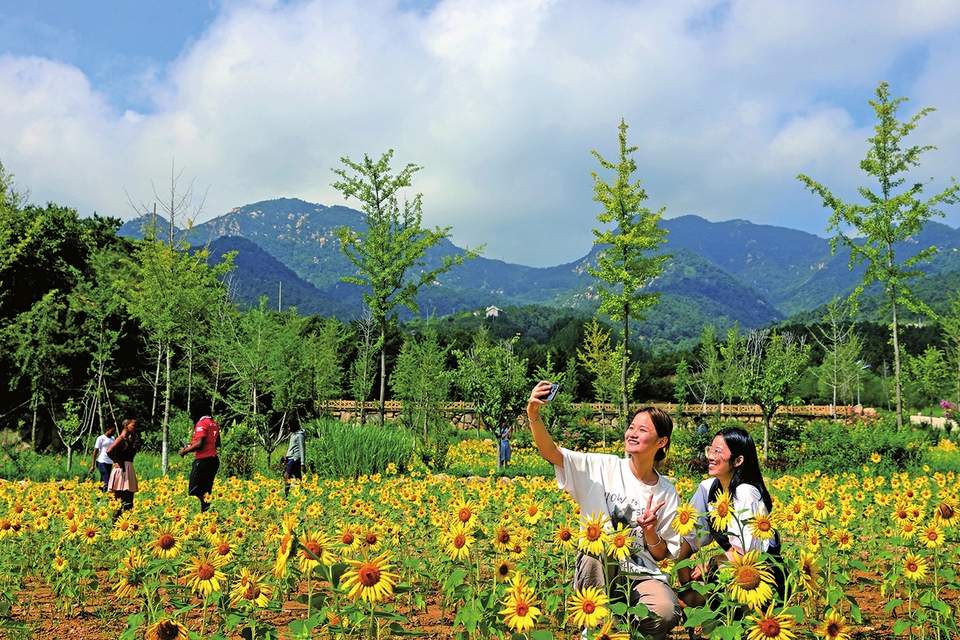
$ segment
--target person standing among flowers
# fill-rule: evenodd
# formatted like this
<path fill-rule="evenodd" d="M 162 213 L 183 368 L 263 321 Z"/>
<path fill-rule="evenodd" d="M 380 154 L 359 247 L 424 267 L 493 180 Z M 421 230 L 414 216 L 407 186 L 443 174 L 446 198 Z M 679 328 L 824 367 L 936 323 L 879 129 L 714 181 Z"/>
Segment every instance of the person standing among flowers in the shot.
<path fill-rule="evenodd" d="M 294 424 L 291 428 L 288 449 L 283 459 L 284 465 L 284 494 L 286 495 L 288 491 L 291 478 L 296 478 L 302 481 L 302 470 L 306 463 L 305 440 L 305 436 L 303 431 L 299 424 Z"/>
<path fill-rule="evenodd" d="M 686 585 L 692 580 L 709 580 L 709 573 L 723 562 L 735 563 L 751 552 L 779 555 L 779 538 L 772 526 L 769 517 L 772 510 L 772 500 L 763 480 L 755 443 L 751 435 L 741 427 L 729 427 L 720 431 L 705 449 L 709 477 L 700 483 L 691 501 L 691 505 L 699 515 L 696 529 L 684 537 L 677 561 L 690 557 L 700 548 L 715 540 L 723 553 L 693 568 L 684 567 L 677 570 L 680 585 Z M 705 604 L 704 597 L 691 588 L 680 593 L 680 598 L 686 605 L 701 607 Z M 782 585 L 782 575 L 777 567 L 767 574 Z"/>
<path fill-rule="evenodd" d="M 115 426 L 108 426 L 104 431 L 104 433 L 98 436 L 95 443 L 91 465 L 89 472 L 92 473 L 95 468 L 99 471 L 104 493 L 108 491 L 108 485 L 109 479 L 113 466 L 113 462 L 107 454 L 108 449 L 115 439 L 114 435 L 115 431 Z"/>
<path fill-rule="evenodd" d="M 656 463 L 665 458 L 674 425 L 668 414 L 654 407 L 642 408 L 627 427 L 624 436 L 625 458 L 608 454 L 575 452 L 556 445 L 539 414 L 550 390 L 551 382 L 541 381 L 532 390 L 527 407 L 527 414 L 535 443 L 541 455 L 554 465 L 558 486 L 570 494 L 579 506 L 582 517 L 589 517 L 592 524 L 608 520 L 618 531 L 628 528 L 634 540 L 629 554 L 620 562 L 603 558 L 603 552 L 594 555 L 578 552 L 575 566 L 574 587 L 579 590 L 588 587 L 606 588 L 612 597 L 629 588 L 631 606 L 642 602 L 653 615 L 637 620 L 636 630 L 655 640 L 663 640 L 680 621 L 681 611 L 677 598 L 668 583 L 669 577 L 659 568 L 659 562 L 676 554 L 680 546 L 680 537 L 671 525 L 681 501 L 673 484 L 656 470 Z"/>
<path fill-rule="evenodd" d="M 107 483 L 107 490 L 114 492 L 115 497 L 121 501 L 121 506 L 114 517 L 118 517 L 122 512 L 131 510 L 134 505 L 134 495 L 138 490 L 138 484 L 133 463 L 134 458 L 142 446 L 142 442 L 137 432 L 135 419 L 124 419 L 121 423 L 120 433 L 107 449 L 107 455 L 113 462 L 113 467 Z"/>
<path fill-rule="evenodd" d="M 179 452 L 182 458 L 186 453 L 194 452 L 195 458 L 191 471 L 188 489 L 188 495 L 197 497 L 200 503 L 201 513 L 205 512 L 209 507 L 209 502 L 205 499 L 212 491 L 214 480 L 219 468 L 218 448 L 220 444 L 220 428 L 211 416 L 204 416 L 196 423 L 192 443 L 181 448 Z"/>
<path fill-rule="evenodd" d="M 496 430 L 495 435 L 498 439 L 498 469 L 508 467 L 511 458 L 510 429 L 504 420 Z"/>

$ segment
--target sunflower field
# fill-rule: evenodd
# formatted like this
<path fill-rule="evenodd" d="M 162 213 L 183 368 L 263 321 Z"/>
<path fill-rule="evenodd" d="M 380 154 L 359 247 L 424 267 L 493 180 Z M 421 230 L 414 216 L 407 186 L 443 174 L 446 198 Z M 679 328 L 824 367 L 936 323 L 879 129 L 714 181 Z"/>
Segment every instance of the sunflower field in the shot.
<path fill-rule="evenodd" d="M 146 478 L 132 510 L 114 518 L 117 505 L 90 480 L 0 482 L 0 636 L 7 638 L 58 638 L 175 640 L 185 638 L 380 638 L 411 636 L 431 638 L 630 638 L 631 619 L 645 611 L 599 589 L 572 589 L 574 559 L 578 547 L 612 559 L 635 543 L 629 531 L 580 526 L 596 514 L 582 514 L 550 477 L 461 477 L 436 473 L 414 461 L 403 474 L 391 463 L 382 472 L 351 479 L 306 478 L 286 493 L 279 477 L 217 478 L 210 512 L 200 514 L 183 477 Z M 833 475 L 819 471 L 769 478 L 776 509 L 752 522 L 755 532 L 778 531 L 784 543 L 781 560 L 751 553 L 719 569 L 716 585 L 702 589 L 709 606 L 687 609 L 673 639 L 692 637 L 767 639 L 957 638 L 960 476 L 934 471 L 881 473 L 884 460 L 878 452 L 858 472 Z M 493 441 L 468 441 L 449 451 L 453 465 L 489 465 L 496 460 Z M 674 476 L 681 497 L 690 498 L 700 477 Z M 688 530 L 698 515 L 682 508 L 673 526 Z M 957 445 L 942 438 L 935 453 L 956 457 Z M 773 588 L 774 571 L 786 575 L 782 597 Z"/>

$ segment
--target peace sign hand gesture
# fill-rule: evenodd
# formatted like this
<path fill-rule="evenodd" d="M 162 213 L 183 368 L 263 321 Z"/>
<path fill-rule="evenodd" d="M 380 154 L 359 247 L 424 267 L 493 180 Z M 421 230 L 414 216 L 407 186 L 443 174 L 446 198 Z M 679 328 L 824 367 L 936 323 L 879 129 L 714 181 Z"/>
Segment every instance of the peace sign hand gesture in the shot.
<path fill-rule="evenodd" d="M 652 506 L 653 494 L 649 495 L 646 507 L 643 513 L 637 519 L 638 526 L 642 529 L 644 533 L 657 533 L 658 518 L 657 513 L 665 504 L 665 502 L 661 502 L 655 506 Z"/>

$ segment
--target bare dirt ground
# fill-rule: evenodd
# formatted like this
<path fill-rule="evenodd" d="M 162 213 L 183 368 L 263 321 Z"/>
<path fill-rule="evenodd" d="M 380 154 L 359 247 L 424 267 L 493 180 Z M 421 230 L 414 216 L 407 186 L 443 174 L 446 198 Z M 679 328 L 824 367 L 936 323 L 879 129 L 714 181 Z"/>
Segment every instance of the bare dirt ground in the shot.
<path fill-rule="evenodd" d="M 1 621 L 20 623 L 28 627 L 28 631 L 6 630 L 0 629 L 0 638 L 15 638 L 51 640 L 116 640 L 125 628 L 127 616 L 138 611 L 139 607 L 132 605 L 117 609 L 114 598 L 92 598 L 83 609 L 66 612 L 57 609 L 57 600 L 46 586 L 28 582 L 10 616 Z M 883 611 L 888 599 L 880 594 L 879 588 L 870 580 L 878 577 L 865 574 L 851 584 L 848 592 L 856 597 L 863 615 L 863 623 L 853 627 L 851 637 L 855 640 L 891 640 L 895 637 L 892 631 L 893 619 Z M 426 611 L 403 612 L 412 623 L 408 627 L 429 634 L 421 637 L 435 639 L 449 638 L 456 611 L 441 612 L 435 601 L 428 601 Z M 278 611 L 262 612 L 260 622 L 278 629 L 282 638 L 291 621 L 305 618 L 306 606 L 288 599 Z M 200 627 L 199 610 L 195 610 L 187 620 L 192 631 L 199 632 Z M 689 640 L 688 630 L 677 628 L 672 635 L 673 640 Z M 579 634 L 557 634 L 558 638 L 579 638 Z M 242 640 L 238 630 L 227 635 L 232 639 Z M 213 619 L 222 622 L 214 610 Z"/>

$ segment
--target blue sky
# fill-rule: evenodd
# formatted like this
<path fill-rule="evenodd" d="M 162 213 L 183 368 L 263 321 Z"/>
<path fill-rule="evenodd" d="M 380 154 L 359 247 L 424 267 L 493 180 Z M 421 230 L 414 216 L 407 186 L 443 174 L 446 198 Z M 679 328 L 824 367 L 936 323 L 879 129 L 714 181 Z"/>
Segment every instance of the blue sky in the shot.
<path fill-rule="evenodd" d="M 167 2 L 5 0 L 0 11 L 0 160 L 35 203 L 50 202 L 128 219 L 168 185 L 173 162 L 205 197 L 199 221 L 259 200 L 290 196 L 330 205 L 344 202 L 330 187 L 339 159 L 395 149 L 396 164 L 422 164 L 413 187 L 424 194 L 425 223 L 450 227 L 458 245 L 487 245 L 486 256 L 539 267 L 573 261 L 589 251 L 598 205 L 592 201 L 593 148 L 609 159 L 616 155 L 616 126 L 625 117 L 650 208 L 666 207 L 666 218 L 693 213 L 715 221 L 742 218 L 824 235 L 828 214 L 794 177 L 804 172 L 854 201 L 858 184 L 871 185 L 859 168 L 874 119 L 868 102 L 881 79 L 890 83 L 893 96 L 909 95 L 902 118 L 927 105 L 938 110 L 924 119 L 909 141 L 936 145 L 909 181 L 933 180 L 927 193 L 944 189 L 960 163 L 960 5 L 952 1 L 751 0 L 655 2 L 651 0 L 297 0 L 171 0 Z M 960 206 L 945 207 L 947 225 L 960 226 Z"/>

